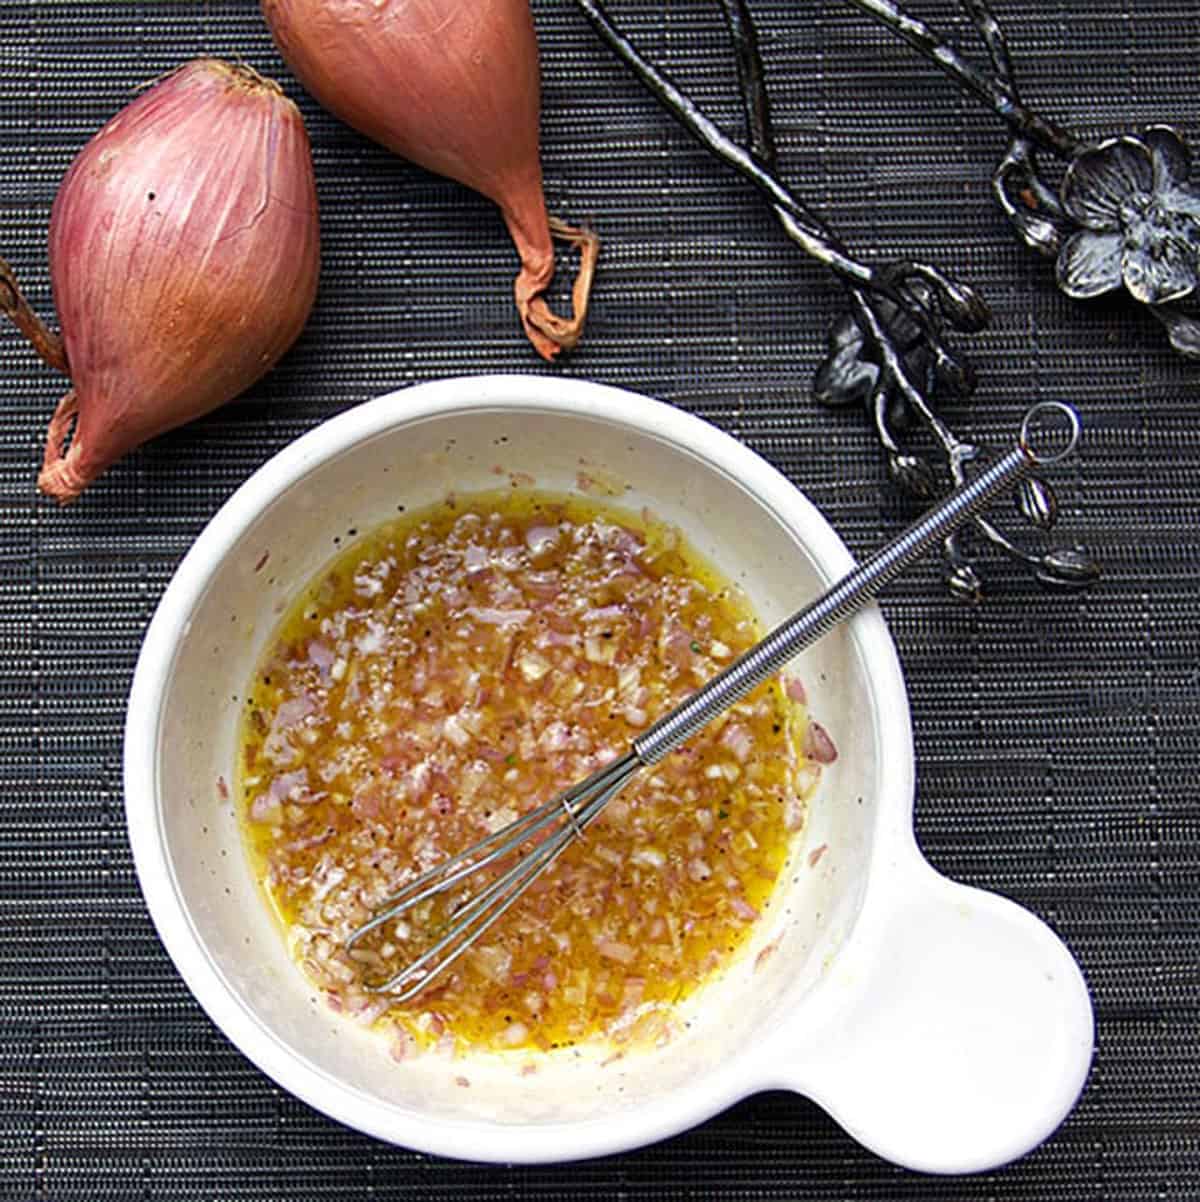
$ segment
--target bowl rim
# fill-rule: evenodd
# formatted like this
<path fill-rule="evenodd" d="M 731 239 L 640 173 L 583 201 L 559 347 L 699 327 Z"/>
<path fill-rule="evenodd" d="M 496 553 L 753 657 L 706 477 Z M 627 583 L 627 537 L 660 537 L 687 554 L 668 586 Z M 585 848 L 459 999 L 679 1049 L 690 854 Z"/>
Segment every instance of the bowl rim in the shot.
<path fill-rule="evenodd" d="M 667 441 L 735 479 L 789 528 L 804 527 L 804 541 L 817 570 L 831 582 L 855 565 L 849 550 L 811 500 L 760 455 L 711 423 L 666 403 L 611 385 L 553 376 L 507 374 L 452 377 L 402 388 L 345 410 L 308 431 L 267 460 L 224 502 L 187 551 L 162 596 L 147 629 L 130 688 L 124 735 L 124 786 L 126 821 L 138 879 L 155 927 L 174 964 L 201 1007 L 242 1053 L 276 1082 L 327 1116 L 384 1141 L 457 1159 L 515 1163 L 559 1162 L 627 1151 L 684 1131 L 765 1086 L 761 1056 L 725 1058 L 692 1085 L 593 1119 L 509 1125 L 483 1119 L 430 1116 L 402 1104 L 383 1104 L 296 1054 L 237 995 L 203 945 L 185 905 L 167 851 L 157 779 L 162 700 L 170 683 L 178 641 L 218 566 L 257 519 L 282 494 L 320 466 L 373 437 L 434 418 L 487 409 L 558 413 L 602 419 Z M 878 714 L 876 754 L 890 767 L 881 784 L 866 880 L 888 838 L 912 839 L 913 749 L 908 699 L 899 657 L 880 610 L 870 604 L 846 624 L 870 669 L 866 679 Z"/>

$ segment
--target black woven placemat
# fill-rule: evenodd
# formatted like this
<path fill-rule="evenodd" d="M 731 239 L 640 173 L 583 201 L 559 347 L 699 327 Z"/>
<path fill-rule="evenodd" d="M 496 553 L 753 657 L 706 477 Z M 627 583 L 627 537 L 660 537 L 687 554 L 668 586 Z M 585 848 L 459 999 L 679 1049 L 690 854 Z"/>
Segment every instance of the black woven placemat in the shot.
<path fill-rule="evenodd" d="M 1200 494 L 1199 369 L 1171 355 L 1157 325 L 1120 303 L 1078 306 L 1056 293 L 1050 268 L 1016 245 L 985 185 L 1003 141 L 997 122 L 838 0 L 755 0 L 788 178 L 870 256 L 930 255 L 977 286 L 996 310 L 993 328 L 971 340 L 981 388 L 951 420 L 998 444 L 1031 398 L 1061 396 L 1079 403 L 1090 429 L 1078 464 L 1060 477 L 1063 531 L 1105 562 L 1103 584 L 1084 598 L 1050 600 L 1005 564 L 989 562 L 993 599 L 980 611 L 962 610 L 942 592 L 934 562 L 896 586 L 884 604 L 909 674 L 919 766 L 918 835 L 932 861 L 953 877 L 1012 895 L 1048 920 L 1077 954 L 1096 998 L 1098 1051 L 1085 1095 L 1060 1132 L 1022 1162 L 986 1176 L 946 1181 L 909 1174 L 866 1154 L 811 1103 L 785 1093 L 754 1097 L 691 1133 L 633 1155 L 533 1170 L 452 1163 L 388 1147 L 339 1127 L 279 1090 L 232 1048 L 189 996 L 155 936 L 135 880 L 123 819 L 119 760 L 124 700 L 143 629 L 175 565 L 201 527 L 246 474 L 299 433 L 358 401 L 411 382 L 476 371 L 555 371 L 631 387 L 700 414 L 748 443 L 805 488 L 859 553 L 898 529 L 904 517 L 862 413 L 818 410 L 808 388 L 839 293 L 786 242 L 760 199 L 688 141 L 602 48 L 569 0 L 535 0 L 545 72 L 544 159 L 552 209 L 593 223 L 606 240 L 587 340 L 559 369 L 541 366 L 522 339 L 508 301 L 514 258 L 495 212 L 482 200 L 387 156 L 316 109 L 279 63 L 252 0 L 5 0 L 0 6 L 0 252 L 18 268 L 37 307 L 50 309 L 44 233 L 57 183 L 81 143 L 144 82 L 201 51 L 240 57 L 285 81 L 313 135 L 322 206 L 324 267 L 319 305 L 301 342 L 271 376 L 232 406 L 131 456 L 66 511 L 34 495 L 35 470 L 58 383 L 7 330 L 0 338 L 0 1195 L 13 1200 L 443 1198 L 1127 1200 L 1200 1198 L 1200 842 L 1197 498 Z M 1031 102 L 1096 135 L 1163 118 L 1200 140 L 1200 16 L 1193 0 L 998 0 Z M 733 129 L 737 126 L 733 68 L 715 0 L 612 0 L 628 32 Z M 952 0 L 911 0 L 929 20 L 968 36 Z"/>

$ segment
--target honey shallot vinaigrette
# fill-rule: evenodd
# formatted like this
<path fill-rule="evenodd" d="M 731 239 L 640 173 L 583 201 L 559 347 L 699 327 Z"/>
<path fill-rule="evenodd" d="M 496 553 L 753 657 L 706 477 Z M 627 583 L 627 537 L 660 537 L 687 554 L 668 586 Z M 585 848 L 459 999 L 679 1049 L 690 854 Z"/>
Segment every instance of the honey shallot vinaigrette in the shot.
<path fill-rule="evenodd" d="M 368 988 L 414 958 L 445 914 L 446 901 L 429 901 L 345 951 L 345 937 L 404 882 L 586 776 L 625 749 L 631 739 L 756 641 L 762 634 L 743 594 L 686 546 L 675 529 L 589 500 L 530 491 L 462 495 L 374 531 L 341 553 L 283 618 L 248 690 L 239 751 L 243 832 L 252 863 L 297 962 L 333 1008 L 381 1028 L 398 1057 L 431 1045 L 456 1051 L 562 1047 L 586 1040 L 662 1040 L 671 1034 L 673 1005 L 730 962 L 767 906 L 820 768 L 803 755 L 807 722 L 802 688 L 771 680 L 656 768 L 644 770 L 497 925 L 419 997 L 401 1006 Z"/>

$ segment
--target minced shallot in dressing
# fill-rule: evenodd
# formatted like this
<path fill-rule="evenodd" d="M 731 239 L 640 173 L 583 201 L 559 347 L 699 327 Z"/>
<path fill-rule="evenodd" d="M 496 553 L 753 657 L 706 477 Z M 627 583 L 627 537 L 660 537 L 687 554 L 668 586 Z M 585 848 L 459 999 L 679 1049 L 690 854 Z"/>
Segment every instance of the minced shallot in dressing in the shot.
<path fill-rule="evenodd" d="M 623 751 L 631 739 L 755 642 L 761 633 L 743 595 L 687 549 L 674 529 L 586 500 L 522 491 L 457 497 L 377 530 L 340 554 L 284 618 L 252 680 L 239 749 L 243 828 L 257 873 L 301 967 L 332 1007 L 385 1030 L 397 1057 L 430 1045 L 454 1050 L 563 1047 L 589 1039 L 669 1038 L 674 1004 L 729 961 L 768 902 L 818 768 L 804 759 L 804 693 L 797 680 L 769 682 L 657 767 L 642 770 L 590 828 L 478 944 L 416 999 L 401 1006 L 367 988 L 412 959 L 439 918 L 430 901 L 346 951 L 342 942 L 398 886 L 579 780 Z"/>

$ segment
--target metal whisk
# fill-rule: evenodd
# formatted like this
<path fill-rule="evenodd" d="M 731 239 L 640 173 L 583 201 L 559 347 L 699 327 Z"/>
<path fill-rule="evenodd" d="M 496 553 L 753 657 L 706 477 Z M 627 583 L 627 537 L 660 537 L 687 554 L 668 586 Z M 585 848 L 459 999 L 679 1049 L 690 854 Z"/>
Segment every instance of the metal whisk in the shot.
<path fill-rule="evenodd" d="M 347 951 L 370 932 L 519 851 L 524 844 L 550 831 L 492 882 L 457 906 L 432 945 L 385 982 L 368 987 L 405 1001 L 418 995 L 504 914 L 600 813 L 640 767 L 651 767 L 784 666 L 787 662 L 861 607 L 917 559 L 1036 467 L 1057 463 L 1073 451 L 1080 436 L 1080 420 L 1074 408 L 1059 402 L 1042 402 L 1027 411 L 1014 448 L 832 586 L 822 596 L 797 612 L 633 741 L 624 754 L 578 784 L 417 877 L 382 904 L 383 908 L 348 937 Z"/>

